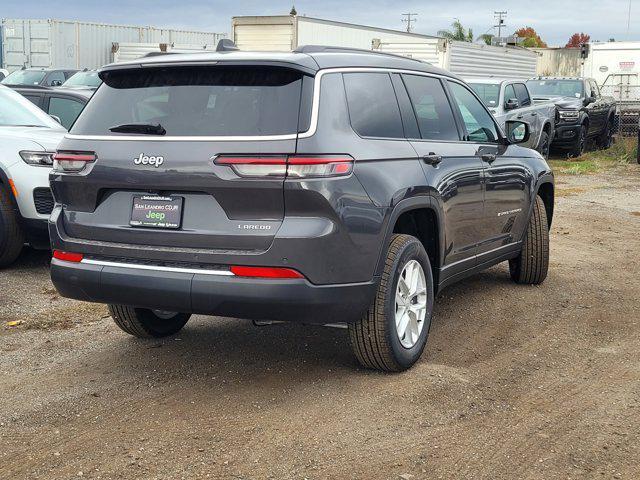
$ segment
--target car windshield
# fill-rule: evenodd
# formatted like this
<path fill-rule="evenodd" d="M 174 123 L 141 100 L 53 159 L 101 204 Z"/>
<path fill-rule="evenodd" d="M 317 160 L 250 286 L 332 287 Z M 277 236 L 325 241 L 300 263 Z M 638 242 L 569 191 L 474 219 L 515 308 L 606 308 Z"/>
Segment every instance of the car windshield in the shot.
<path fill-rule="evenodd" d="M 62 129 L 63 127 L 28 100 L 18 93 L 6 87 L 0 87 L 0 126 L 23 126 L 46 127 L 58 129 Z"/>
<path fill-rule="evenodd" d="M 1 83 L 11 85 L 37 85 L 45 78 L 46 72 L 38 70 L 18 70 L 13 72 L 3 79 Z"/>
<path fill-rule="evenodd" d="M 580 98 L 584 96 L 583 82 L 579 80 L 565 80 L 545 79 L 543 80 L 530 80 L 526 82 L 529 90 L 533 96 L 540 96 L 547 97 L 558 96 Z"/>
<path fill-rule="evenodd" d="M 128 131 L 132 124 L 147 125 L 159 130 L 159 124 L 168 136 L 255 136 L 296 134 L 298 130 L 298 118 L 301 102 L 303 74 L 290 69 L 270 67 L 208 67 L 155 68 L 132 70 L 116 70 L 104 72 L 104 83 L 96 92 L 73 126 L 72 133 L 83 135 L 114 135 L 123 134 L 121 127 L 125 125 Z"/>
<path fill-rule="evenodd" d="M 97 72 L 92 71 L 90 72 L 79 72 L 70 77 L 67 81 L 63 83 L 62 87 L 98 87 L 102 82 L 99 77 Z"/>
<path fill-rule="evenodd" d="M 486 106 L 490 107 L 494 107 L 498 105 L 500 89 L 500 84 L 484 83 L 471 83 L 470 85 Z"/>

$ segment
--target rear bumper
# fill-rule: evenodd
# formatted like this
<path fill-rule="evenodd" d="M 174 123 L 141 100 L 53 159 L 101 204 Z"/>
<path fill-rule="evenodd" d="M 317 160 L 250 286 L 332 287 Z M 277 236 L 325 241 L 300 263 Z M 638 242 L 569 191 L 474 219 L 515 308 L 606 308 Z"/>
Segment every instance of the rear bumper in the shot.
<path fill-rule="evenodd" d="M 51 263 L 51 278 L 56 288 L 63 296 L 85 301 L 191 313 L 261 320 L 280 320 L 322 324 L 355 321 L 363 315 L 373 299 L 377 284 L 373 282 L 335 285 L 315 285 L 303 279 L 258 279 L 183 271 L 151 270 L 134 266 L 123 266 L 103 264 L 74 263 L 53 259 Z"/>

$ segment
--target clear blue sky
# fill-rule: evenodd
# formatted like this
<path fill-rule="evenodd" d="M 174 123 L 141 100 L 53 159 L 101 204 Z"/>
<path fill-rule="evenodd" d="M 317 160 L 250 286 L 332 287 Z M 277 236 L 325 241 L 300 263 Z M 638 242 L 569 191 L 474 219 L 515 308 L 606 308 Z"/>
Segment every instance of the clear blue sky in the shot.
<path fill-rule="evenodd" d="M 522 26 L 532 25 L 549 45 L 563 45 L 572 33 L 581 31 L 590 34 L 593 40 L 605 41 L 612 37 L 621 40 L 627 39 L 627 14 L 630 0 L 539 0 L 535 1 L 429 0 L 416 1 L 348 0 L 295 1 L 298 14 L 402 30 L 401 12 L 419 13 L 415 32 L 430 34 L 449 27 L 454 18 L 459 18 L 465 26 L 473 28 L 475 37 L 492 29 L 494 10 L 508 10 L 507 27 L 509 33 Z M 229 32 L 232 15 L 263 15 L 288 14 L 292 1 L 272 0 L 267 1 L 249 0 L 224 1 L 216 0 L 52 0 L 0 0 L 0 18 L 50 18 L 191 29 L 221 32 Z M 640 40 L 640 0 L 631 0 L 632 9 L 629 40 Z"/>

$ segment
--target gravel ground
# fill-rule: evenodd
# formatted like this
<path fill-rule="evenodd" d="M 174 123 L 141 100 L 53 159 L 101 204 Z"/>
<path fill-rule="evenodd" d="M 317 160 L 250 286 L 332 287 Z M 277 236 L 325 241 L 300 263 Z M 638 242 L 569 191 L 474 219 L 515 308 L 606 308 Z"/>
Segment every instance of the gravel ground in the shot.
<path fill-rule="evenodd" d="M 438 297 L 430 338 L 421 361 L 410 371 L 394 376 L 359 369 L 350 351 L 346 331 L 284 324 L 260 328 L 241 320 L 195 317 L 176 338 L 146 342 L 126 336 L 113 325 L 104 307 L 59 298 L 47 278 L 48 254 L 26 251 L 17 266 L 0 272 L 0 479 L 268 478 L 473 479 L 640 478 L 640 240 L 640 168 L 631 165 L 605 174 L 559 177 L 549 279 L 540 287 L 514 285 L 502 264 L 446 290 Z"/>

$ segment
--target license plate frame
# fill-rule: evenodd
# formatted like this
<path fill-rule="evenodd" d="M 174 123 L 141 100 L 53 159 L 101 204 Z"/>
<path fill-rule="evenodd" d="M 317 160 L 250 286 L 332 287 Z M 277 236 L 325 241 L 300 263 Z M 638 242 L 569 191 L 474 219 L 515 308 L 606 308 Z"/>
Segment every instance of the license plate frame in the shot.
<path fill-rule="evenodd" d="M 141 227 L 155 229 L 168 229 L 173 230 L 181 228 L 182 220 L 184 197 L 152 195 L 134 195 L 132 199 L 132 207 L 129 225 L 135 227 Z"/>

